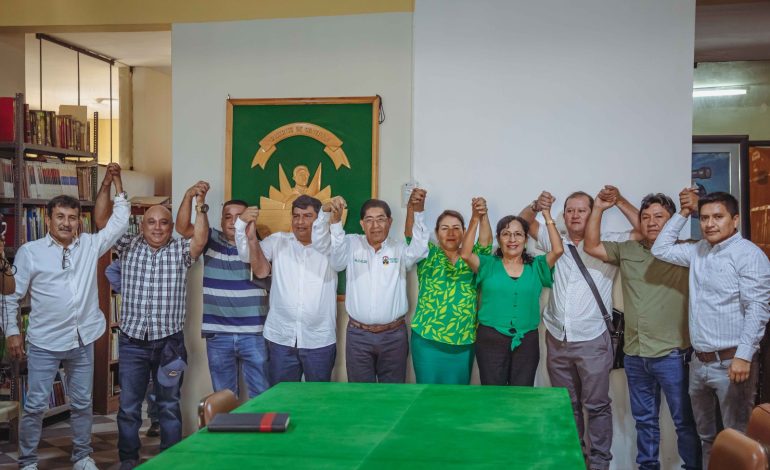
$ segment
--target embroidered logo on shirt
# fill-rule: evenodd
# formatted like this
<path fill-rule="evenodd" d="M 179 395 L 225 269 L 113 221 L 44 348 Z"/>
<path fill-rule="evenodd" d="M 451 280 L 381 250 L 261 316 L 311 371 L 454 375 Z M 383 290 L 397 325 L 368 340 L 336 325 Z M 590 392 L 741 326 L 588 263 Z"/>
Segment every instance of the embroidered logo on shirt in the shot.
<path fill-rule="evenodd" d="M 383 256 L 382 260 L 382 264 L 385 265 L 389 265 L 390 263 L 394 263 L 394 264 L 399 262 L 399 259 L 394 257 L 395 258 L 390 258 L 387 256 Z"/>
<path fill-rule="evenodd" d="M 353 262 L 354 261 L 356 263 L 367 264 L 368 262 L 368 260 L 366 259 L 362 259 L 354 258 Z"/>

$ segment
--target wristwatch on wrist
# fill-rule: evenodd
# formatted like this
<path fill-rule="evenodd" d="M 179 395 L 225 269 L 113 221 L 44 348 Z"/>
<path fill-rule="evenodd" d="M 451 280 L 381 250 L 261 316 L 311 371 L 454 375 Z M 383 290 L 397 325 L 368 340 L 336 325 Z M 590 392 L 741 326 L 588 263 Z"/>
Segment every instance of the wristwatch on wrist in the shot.
<path fill-rule="evenodd" d="M 203 203 L 204 204 L 196 204 L 196 212 L 206 214 L 208 211 L 209 210 L 209 206 L 207 204 Z"/>
<path fill-rule="evenodd" d="M 530 208 L 533 212 L 540 212 L 540 210 L 538 207 L 538 200 L 536 199 L 531 203 Z"/>
<path fill-rule="evenodd" d="M 123 191 L 116 194 L 116 198 L 117 197 L 119 196 L 127 200 L 128 200 L 128 196 L 126 191 Z"/>

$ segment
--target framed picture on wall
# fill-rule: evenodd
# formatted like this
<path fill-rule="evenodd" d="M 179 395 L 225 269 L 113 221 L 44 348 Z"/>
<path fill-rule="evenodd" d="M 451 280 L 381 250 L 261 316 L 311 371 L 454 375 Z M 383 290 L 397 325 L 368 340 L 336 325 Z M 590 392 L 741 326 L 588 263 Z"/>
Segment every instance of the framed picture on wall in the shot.
<path fill-rule="evenodd" d="M 744 237 L 749 238 L 750 232 L 748 197 L 749 192 L 748 183 L 748 136 L 693 136 L 692 159 L 692 186 L 698 188 L 699 196 L 718 191 L 731 193 L 738 200 L 741 220 L 741 232 Z M 702 239 L 699 219 L 694 215 L 691 220 L 691 239 Z"/>
<path fill-rule="evenodd" d="M 312 196 L 324 202 L 335 196 L 343 196 L 352 212 L 350 218 L 345 214 L 344 226 L 347 233 L 361 233 L 361 228 L 356 213 L 364 201 L 377 196 L 380 96 L 342 98 L 256 99 L 227 99 L 225 170 L 225 199 L 240 199 L 261 209 L 257 228 L 262 236 L 278 231 L 291 231 L 291 203 L 302 194 Z"/>

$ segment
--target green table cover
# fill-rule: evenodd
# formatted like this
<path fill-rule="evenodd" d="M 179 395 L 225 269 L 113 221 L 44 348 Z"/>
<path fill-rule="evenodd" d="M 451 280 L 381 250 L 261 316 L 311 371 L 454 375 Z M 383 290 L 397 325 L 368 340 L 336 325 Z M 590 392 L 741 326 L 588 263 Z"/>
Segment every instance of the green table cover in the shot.
<path fill-rule="evenodd" d="M 567 390 L 562 388 L 544 388 L 436 385 L 327 383 L 281 383 L 241 406 L 234 412 L 289 412 L 292 418 L 286 433 L 211 433 L 204 429 L 196 433 L 144 464 L 142 470 L 199 468 L 240 469 L 261 467 L 271 469 L 371 469 L 410 468 L 447 470 L 472 468 L 585 469 Z"/>

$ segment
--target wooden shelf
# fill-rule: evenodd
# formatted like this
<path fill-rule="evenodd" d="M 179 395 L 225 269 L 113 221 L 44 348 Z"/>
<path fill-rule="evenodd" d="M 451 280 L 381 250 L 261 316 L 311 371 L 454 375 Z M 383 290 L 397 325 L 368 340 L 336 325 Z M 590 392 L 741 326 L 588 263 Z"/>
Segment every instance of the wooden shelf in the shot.
<path fill-rule="evenodd" d="M 71 149 L 67 149 L 43 145 L 25 143 L 20 145 L 22 152 L 44 155 L 48 155 L 60 157 L 73 157 L 86 158 L 94 160 L 98 157 L 95 153 Z M 7 150 L 16 151 L 16 144 L 13 142 L 0 142 L 0 150 Z"/>

